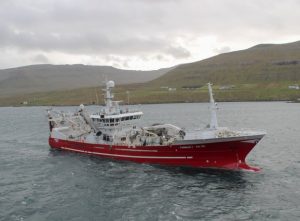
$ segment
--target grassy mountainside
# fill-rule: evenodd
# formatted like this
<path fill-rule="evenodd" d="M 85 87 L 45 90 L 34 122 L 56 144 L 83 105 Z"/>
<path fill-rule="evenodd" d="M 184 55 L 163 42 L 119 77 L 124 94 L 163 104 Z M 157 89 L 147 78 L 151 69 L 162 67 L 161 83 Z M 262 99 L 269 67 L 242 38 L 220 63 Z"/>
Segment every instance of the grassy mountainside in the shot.
<path fill-rule="evenodd" d="M 0 97 L 18 95 L 26 93 L 41 92 L 67 90 L 86 87 L 97 86 L 102 83 L 106 76 L 110 79 L 114 80 L 118 84 L 140 83 L 155 79 L 170 70 L 169 68 L 151 71 L 145 71 L 123 70 L 107 66 L 70 65 L 33 65 L 29 66 L 8 69 L 0 70 Z"/>
<path fill-rule="evenodd" d="M 261 101 L 294 100 L 300 98 L 300 90 L 290 89 L 287 87 L 290 85 L 300 84 L 300 41 L 292 43 L 279 45 L 271 44 L 266 44 L 260 45 L 244 50 L 222 54 L 208 59 L 193 63 L 181 65 L 171 70 L 157 79 L 144 83 L 125 85 L 121 85 L 117 80 L 117 87 L 115 91 L 116 99 L 127 101 L 126 91 L 129 91 L 130 97 L 130 103 L 158 103 L 181 102 L 202 102 L 208 100 L 208 94 L 206 84 L 208 81 L 214 83 L 214 93 L 217 101 Z M 64 90 L 58 90 L 50 92 L 43 92 L 17 95 L 5 98 L 0 98 L 0 105 L 4 106 L 11 105 L 20 105 L 21 102 L 28 101 L 30 105 L 77 105 L 81 103 L 88 104 L 99 103 L 103 103 L 103 99 L 101 91 L 99 87 L 87 87 L 87 88 Z"/>
<path fill-rule="evenodd" d="M 152 81 L 151 84 L 159 86 L 186 87 L 202 85 L 208 82 L 212 82 L 216 84 L 259 84 L 287 82 L 298 82 L 300 79 L 300 41 L 292 43 L 275 45 L 276 44 L 263 44 L 244 50 L 222 54 L 208 59 L 193 63 L 181 65 L 159 78 Z"/>

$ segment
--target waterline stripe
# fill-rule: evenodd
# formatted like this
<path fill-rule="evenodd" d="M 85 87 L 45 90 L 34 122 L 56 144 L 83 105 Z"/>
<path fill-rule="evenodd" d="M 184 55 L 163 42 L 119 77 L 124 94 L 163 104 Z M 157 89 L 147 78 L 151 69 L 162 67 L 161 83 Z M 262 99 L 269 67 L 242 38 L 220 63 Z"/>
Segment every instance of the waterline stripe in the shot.
<path fill-rule="evenodd" d="M 115 150 L 125 151 L 140 152 L 159 152 L 156 150 L 141 150 L 131 149 L 127 149 L 115 148 Z"/>
<path fill-rule="evenodd" d="M 180 157 L 166 157 L 148 156 L 138 156 L 124 155 L 114 154 L 100 153 L 96 152 L 88 151 L 79 150 L 66 147 L 60 147 L 61 149 L 73 151 L 75 152 L 86 153 L 92 154 L 105 156 L 118 157 L 134 158 L 147 159 L 190 159 L 194 158 L 192 156 Z"/>

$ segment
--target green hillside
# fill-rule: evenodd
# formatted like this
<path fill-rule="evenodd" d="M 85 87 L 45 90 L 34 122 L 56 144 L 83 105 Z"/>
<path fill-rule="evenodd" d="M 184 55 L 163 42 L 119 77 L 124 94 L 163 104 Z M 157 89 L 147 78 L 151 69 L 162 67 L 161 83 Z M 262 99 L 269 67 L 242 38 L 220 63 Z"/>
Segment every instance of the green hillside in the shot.
<path fill-rule="evenodd" d="M 275 45 L 276 44 L 263 44 L 244 50 L 222 54 L 208 59 L 193 63 L 181 65 L 159 78 L 151 81 L 151 85 L 161 85 L 173 87 L 185 87 L 202 85 L 208 82 L 212 82 L 216 84 L 259 84 L 287 82 L 300 82 L 300 41 L 292 43 Z"/>
<path fill-rule="evenodd" d="M 42 64 L 40 65 L 33 65 L 7 69 L 0 70 L 0 97 L 6 97 L 39 92 L 43 92 L 67 90 L 97 86 L 103 82 L 106 77 L 113 80 L 118 84 L 126 84 L 147 82 L 161 76 L 173 68 L 166 68 L 158 70 L 147 71 L 125 70 L 119 69 L 109 66 L 96 66 L 76 64 L 77 65 L 58 65 Z"/>
<path fill-rule="evenodd" d="M 118 85 L 115 91 L 116 99 L 127 101 L 127 92 L 129 92 L 129 97 L 130 103 L 159 103 L 182 102 L 202 102 L 208 100 L 208 95 L 206 83 L 211 81 L 213 85 L 215 97 L 217 101 L 266 101 L 289 100 L 296 100 L 300 98 L 300 90 L 293 89 L 289 89 L 289 85 L 300 85 L 300 41 L 292 43 L 284 44 L 263 44 L 244 50 L 222 54 L 214 57 L 197 62 L 181 65 L 171 70 L 160 77 L 146 83 L 122 85 Z M 87 87 L 87 88 L 64 90 L 57 90 L 50 92 L 44 92 L 16 95 L 12 97 L 0 98 L 0 106 L 19 105 L 24 101 L 28 101 L 28 105 L 77 105 L 81 103 L 88 104 L 103 103 L 100 87 Z"/>

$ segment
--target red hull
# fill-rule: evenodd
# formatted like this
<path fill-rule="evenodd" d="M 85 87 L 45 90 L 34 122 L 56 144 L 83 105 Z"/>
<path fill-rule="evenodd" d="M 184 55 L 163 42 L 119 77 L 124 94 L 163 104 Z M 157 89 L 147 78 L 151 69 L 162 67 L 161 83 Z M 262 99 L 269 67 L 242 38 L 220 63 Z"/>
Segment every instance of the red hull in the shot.
<path fill-rule="evenodd" d="M 142 146 L 136 147 L 103 145 L 99 144 L 93 144 L 55 139 L 50 137 L 49 139 L 49 143 L 52 148 L 60 149 L 99 156 L 122 160 L 133 161 L 139 163 L 145 163 L 165 165 L 198 167 L 230 169 L 243 169 L 255 171 L 259 170 L 258 168 L 252 167 L 246 164 L 245 159 L 248 154 L 258 142 L 262 138 L 244 139 L 229 141 L 224 141 L 197 144 L 185 145 L 159 146 Z"/>

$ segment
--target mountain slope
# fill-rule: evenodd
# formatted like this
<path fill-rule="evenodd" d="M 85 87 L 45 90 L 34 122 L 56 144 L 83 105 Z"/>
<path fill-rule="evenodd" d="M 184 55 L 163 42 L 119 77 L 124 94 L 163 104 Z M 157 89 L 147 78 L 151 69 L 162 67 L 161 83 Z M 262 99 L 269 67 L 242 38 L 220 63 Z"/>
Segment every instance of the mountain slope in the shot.
<path fill-rule="evenodd" d="M 271 44 L 263 44 L 244 50 L 222 54 L 208 59 L 193 63 L 180 65 L 170 70 L 162 70 L 161 77 L 151 81 L 137 84 L 118 85 L 123 82 L 116 80 L 117 86 L 115 90 L 116 100 L 122 100 L 127 101 L 130 95 L 130 104 L 149 103 L 192 102 L 203 102 L 208 100 L 208 95 L 206 83 L 211 81 L 214 85 L 214 92 L 216 101 L 267 101 L 290 100 L 300 100 L 300 90 L 290 89 L 289 85 L 300 84 L 300 41 L 292 43 L 279 45 Z M 50 92 L 43 92 L 27 94 L 23 94 L 0 99 L 0 106 L 19 105 L 25 101 L 30 105 L 77 105 L 81 103 L 88 104 L 102 103 L 104 102 L 99 85 L 102 81 L 101 77 L 98 73 L 99 81 L 93 82 L 98 86 L 78 89 L 66 90 L 58 90 Z M 32 84 L 38 84 L 34 82 L 36 78 L 31 81 L 26 80 L 28 88 Z M 108 75 L 109 80 L 114 75 Z M 77 79 L 82 79 L 80 75 Z"/>
<path fill-rule="evenodd" d="M 0 70 L 0 96 L 9 96 L 27 93 L 52 91 L 61 90 L 65 90 L 95 86 L 99 86 L 106 78 L 114 80 L 118 84 L 125 84 L 146 82 L 147 81 L 152 80 L 164 74 L 172 68 L 168 68 L 151 71 L 144 71 L 124 70 L 118 69 L 108 66 L 93 66 L 81 65 L 34 65 L 22 67 Z"/>
<path fill-rule="evenodd" d="M 212 82 L 215 84 L 242 84 L 278 82 L 284 81 L 291 82 L 300 80 L 300 41 L 286 44 L 264 44 L 255 46 L 249 49 L 221 54 L 204 60 L 179 66 L 161 77 L 149 82 L 153 85 L 169 86 L 176 87 L 184 87 L 202 85 L 208 82 Z"/>

